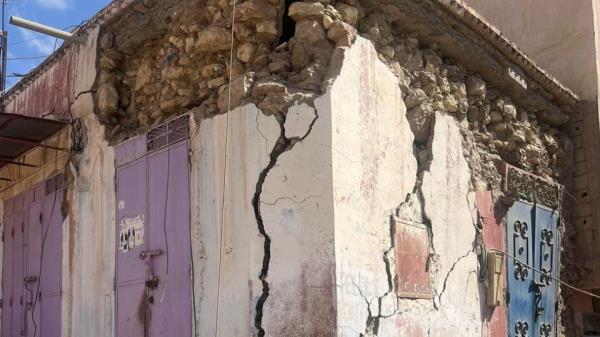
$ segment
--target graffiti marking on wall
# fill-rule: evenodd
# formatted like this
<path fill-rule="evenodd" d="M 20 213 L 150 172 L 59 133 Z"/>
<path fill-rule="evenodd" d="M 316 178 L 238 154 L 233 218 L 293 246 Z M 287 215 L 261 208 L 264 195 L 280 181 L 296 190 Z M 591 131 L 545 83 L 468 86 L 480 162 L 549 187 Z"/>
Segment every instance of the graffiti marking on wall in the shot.
<path fill-rule="evenodd" d="M 144 235 L 144 215 L 138 215 L 137 217 L 131 218 L 126 218 L 121 221 L 120 226 L 120 239 L 119 252 L 125 253 L 135 248 L 143 245 Z"/>

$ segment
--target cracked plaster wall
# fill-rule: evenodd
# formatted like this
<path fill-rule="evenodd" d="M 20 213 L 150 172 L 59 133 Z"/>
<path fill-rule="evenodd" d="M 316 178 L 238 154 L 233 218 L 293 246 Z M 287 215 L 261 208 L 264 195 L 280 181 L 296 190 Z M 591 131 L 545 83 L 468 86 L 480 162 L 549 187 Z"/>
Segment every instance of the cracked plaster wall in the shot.
<path fill-rule="evenodd" d="M 71 161 L 66 169 L 67 179 L 67 198 L 66 203 L 68 215 L 65 220 L 63 233 L 63 310 L 62 337 L 83 336 L 105 337 L 114 336 L 114 313 L 115 227 L 116 202 L 115 191 L 115 157 L 114 150 L 105 139 L 104 129 L 93 112 L 94 102 L 90 91 L 96 79 L 96 60 L 97 40 L 99 28 L 96 27 L 89 35 L 87 42 L 79 51 L 73 63 L 77 68 L 73 70 L 74 76 L 74 92 L 70 110 L 74 118 L 79 120 L 83 129 L 83 138 L 85 145 L 82 152 L 71 155 Z"/>
<path fill-rule="evenodd" d="M 535 112 L 521 113 L 516 121 L 514 105 L 495 92 L 486 96 L 486 83 L 469 75 L 451 59 L 442 59 L 437 48 L 420 46 L 418 40 L 391 29 L 391 19 L 354 1 L 337 2 L 345 17 L 376 45 L 360 38 L 347 53 L 340 76 L 328 93 L 312 102 L 326 73 L 333 46 L 318 27 L 328 14 L 312 13 L 298 21 L 311 24 L 320 44 L 308 54 L 319 61 L 309 66 L 290 65 L 303 42 L 268 53 L 271 75 L 261 73 L 252 90 L 242 82 L 244 99 L 237 102 L 260 101 L 259 106 L 270 108 L 265 115 L 251 103 L 224 115 L 211 116 L 217 111 L 216 92 L 199 107 L 191 129 L 192 237 L 196 336 L 232 336 L 252 334 L 261 336 L 336 335 L 454 334 L 458 330 L 464 335 L 479 335 L 481 321 L 475 255 L 470 252 L 475 235 L 471 218 L 472 198 L 468 198 L 470 175 L 463 153 L 461 131 L 472 156 L 493 149 L 494 159 L 504 159 L 529 142 L 509 139 L 513 126 L 540 145 L 538 150 L 511 160 L 555 178 L 558 160 L 546 154 L 557 147 L 557 131 L 544 125 L 540 132 Z M 92 112 L 91 94 L 84 94 L 72 108 L 75 115 L 83 118 L 87 140 L 85 153 L 73 159 L 76 171 L 69 192 L 70 216 L 65 224 L 68 284 L 63 316 L 65 336 L 109 336 L 113 335 L 114 215 L 114 154 L 101 125 Z M 431 271 L 434 300 L 396 300 L 394 285 L 394 254 L 390 231 L 393 214 L 429 224 L 432 243 Z M 77 75 L 83 79 L 77 92 L 88 90 L 95 76 L 95 33 L 79 58 Z M 338 57 L 357 32 L 334 17 L 343 33 L 333 54 Z M 422 139 L 413 151 L 412 126 L 423 130 Z M 404 102 L 411 100 L 411 126 L 407 124 Z M 484 157 L 489 173 L 498 176 L 488 157 Z M 218 97 L 223 97 L 227 87 L 219 81 Z M 530 167 L 530 159 L 541 157 L 545 159 Z M 438 112 L 454 110 L 454 119 Z M 216 26 L 226 21 L 215 13 Z M 272 92 L 253 95 L 268 86 Z M 495 102 L 490 125 L 490 100 Z M 288 107 L 300 101 L 316 106 L 303 105 Z M 136 77 L 138 72 L 124 73 L 125 77 Z M 543 144 L 537 138 L 549 132 Z M 481 132 L 481 140 L 468 132 Z M 477 180 L 487 175 L 475 172 Z M 422 141 L 429 139 L 428 152 Z M 264 71 L 265 64 L 253 65 Z M 479 165 L 477 157 L 468 161 Z"/>
<path fill-rule="evenodd" d="M 214 336 L 216 332 L 215 319 L 221 336 L 240 336 L 252 331 L 257 332 L 255 325 L 256 304 L 263 293 L 262 284 L 258 278 L 265 252 L 271 256 L 268 272 L 269 296 L 263 307 L 263 327 L 269 336 L 313 335 L 324 329 L 333 330 L 333 241 L 330 151 L 316 150 L 330 143 L 330 127 L 326 117 L 320 117 L 313 127 L 305 121 L 316 118 L 314 109 L 306 105 L 293 107 L 291 112 L 299 117 L 287 122 L 283 131 L 275 117 L 265 115 L 251 103 L 224 115 L 201 121 L 192 127 L 192 196 L 193 242 L 198 336 Z M 257 179 L 269 164 L 269 157 L 282 131 L 289 135 L 311 135 L 306 140 L 300 141 L 290 150 L 280 155 L 264 181 L 260 204 L 265 231 L 273 241 L 266 252 L 251 202 L 257 190 Z M 225 135 L 228 134 L 226 176 L 223 180 L 225 144 Z M 223 190 L 225 194 L 224 214 L 221 210 Z M 219 226 L 223 215 L 223 226 Z"/>
<path fill-rule="evenodd" d="M 332 117 L 333 138 L 331 151 L 333 158 L 333 183 L 334 191 L 337 293 L 337 336 L 355 335 L 357 331 L 364 333 L 369 307 L 373 316 L 392 314 L 395 310 L 395 291 L 389 288 L 387 270 L 383 258 L 392 245 L 390 234 L 390 216 L 412 191 L 417 177 L 417 162 L 413 152 L 413 136 L 406 117 L 406 110 L 397 78 L 379 59 L 371 42 L 359 37 L 351 48 L 347 51 L 341 73 L 324 99 L 328 99 Z M 378 299 L 385 296 L 384 307 L 378 309 Z"/>
<path fill-rule="evenodd" d="M 397 79 L 377 57 L 375 50 L 369 41 L 359 38 L 346 56 L 340 76 L 331 89 L 333 113 L 333 146 L 336 247 L 337 303 L 337 336 L 366 335 L 389 336 L 429 332 L 433 336 L 464 335 L 481 335 L 481 305 L 477 275 L 478 268 L 476 255 L 472 251 L 476 233 L 472 218 L 474 203 L 469 196 L 471 174 L 463 154 L 462 135 L 453 117 L 436 113 L 430 143 L 430 164 L 423 174 L 420 188 L 424 213 L 419 202 L 413 200 L 420 184 L 417 180 L 417 163 L 413 150 L 413 136 L 406 118 L 406 111 Z M 395 285 L 397 278 L 394 268 L 394 247 L 390 235 L 390 216 L 395 213 L 402 219 L 420 222 L 425 218 L 430 229 L 432 261 L 430 269 L 434 300 L 397 300 Z"/>
<path fill-rule="evenodd" d="M 257 274 L 260 269 L 263 250 L 251 202 L 255 192 L 257 178 L 269 161 L 269 155 L 281 131 L 275 118 L 263 115 L 253 104 L 240 107 L 230 113 L 201 121 L 191 127 L 191 167 L 192 243 L 194 266 L 196 321 L 196 336 L 215 336 L 217 328 L 221 336 L 237 336 L 245 334 L 254 326 L 253 303 L 259 295 L 261 290 Z M 227 150 L 227 170 L 224 178 L 225 162 L 225 133 L 229 135 Z M 217 308 L 220 315 L 216 324 Z M 219 260 L 221 260 L 221 268 L 219 277 Z M 219 226 L 223 215 L 223 226 Z M 223 192 L 225 202 L 223 207 Z"/>
<path fill-rule="evenodd" d="M 463 153 L 461 132 L 453 118 L 439 114 L 434 117 L 430 168 L 422 174 L 422 187 L 417 179 L 418 167 L 413 148 L 413 138 L 397 79 L 377 57 L 375 50 L 369 41 L 359 38 L 346 53 L 341 73 L 327 93 L 315 100 L 315 109 L 307 105 L 291 107 L 285 122 L 264 114 L 251 103 L 226 114 L 193 123 L 191 144 L 193 227 L 196 322 L 197 336 L 214 336 L 217 328 L 222 336 L 239 336 L 251 331 L 259 333 L 255 323 L 257 303 L 264 293 L 258 276 L 266 252 L 269 256 L 267 281 L 269 292 L 262 308 L 262 326 L 266 336 L 331 335 L 343 336 L 374 335 L 373 321 L 377 320 L 377 336 L 386 336 L 419 331 L 441 336 L 460 331 L 464 335 L 480 335 L 481 325 L 477 258 L 472 251 L 476 233 L 471 216 L 475 204 L 469 196 L 470 172 Z M 431 229 L 433 300 L 398 300 L 392 280 L 396 280 L 390 217 L 396 213 L 407 220 L 422 221 L 425 217 Z M 251 201 L 257 192 L 257 179 L 268 166 L 282 132 L 302 139 L 276 157 L 276 162 L 267 173 L 260 196 L 261 219 L 271 243 L 266 251 Z M 424 213 L 419 202 L 404 203 L 421 187 Z M 224 214 L 220 210 L 224 191 Z"/>

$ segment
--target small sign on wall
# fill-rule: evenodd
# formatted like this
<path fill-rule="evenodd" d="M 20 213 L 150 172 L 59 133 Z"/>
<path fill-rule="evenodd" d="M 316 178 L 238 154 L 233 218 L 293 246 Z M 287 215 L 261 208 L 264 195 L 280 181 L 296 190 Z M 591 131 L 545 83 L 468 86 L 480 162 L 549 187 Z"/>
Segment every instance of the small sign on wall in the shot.
<path fill-rule="evenodd" d="M 407 221 L 400 221 L 395 224 L 396 231 L 395 238 L 396 264 L 396 269 L 398 277 L 398 291 L 397 296 L 405 298 L 414 298 L 431 299 L 431 292 L 429 272 L 427 266 L 429 255 L 429 237 L 426 225 Z"/>
<path fill-rule="evenodd" d="M 144 239 L 144 215 L 138 215 L 137 217 L 131 218 L 125 218 L 119 223 L 120 229 L 120 234 L 119 238 L 120 240 L 119 251 L 123 253 L 127 252 L 143 245 Z"/>

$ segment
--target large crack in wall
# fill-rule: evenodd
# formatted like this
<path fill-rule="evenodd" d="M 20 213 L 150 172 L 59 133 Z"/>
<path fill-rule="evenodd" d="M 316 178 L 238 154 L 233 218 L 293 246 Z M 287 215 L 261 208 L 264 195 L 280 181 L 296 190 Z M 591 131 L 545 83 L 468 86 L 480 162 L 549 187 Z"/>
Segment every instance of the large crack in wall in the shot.
<path fill-rule="evenodd" d="M 263 286 L 262 293 L 259 297 L 256 306 L 255 326 L 258 331 L 258 336 L 261 337 L 265 336 L 265 331 L 262 324 L 263 316 L 263 307 L 269 296 L 269 289 L 268 276 L 271 257 L 271 236 L 267 233 L 260 208 L 262 203 L 261 198 L 264 183 L 271 169 L 277 165 L 277 161 L 280 155 L 287 151 L 291 151 L 296 143 L 301 142 L 309 136 L 312 129 L 318 118 L 318 114 L 315 110 L 315 116 L 308 126 L 306 133 L 298 137 L 287 138 L 285 133 L 290 133 L 291 130 L 286 130 L 285 115 L 283 118 L 279 118 L 279 122 L 281 133 L 270 155 L 270 160 L 268 166 L 260 173 L 256 187 L 256 191 L 252 200 L 252 203 L 259 233 L 264 237 L 264 254 L 261 271 L 260 270 L 259 278 Z"/>
<path fill-rule="evenodd" d="M 411 161 L 416 158 L 420 166 L 409 172 L 387 167 L 381 169 L 419 179 L 414 183 L 401 183 L 408 197 L 387 208 L 383 217 L 389 216 L 389 209 L 401 204 L 396 210 L 419 205 L 411 217 L 428 226 L 431 249 L 430 265 L 433 280 L 434 306 L 442 313 L 441 297 L 449 304 L 456 299 L 447 299 L 455 274 L 463 272 L 463 262 L 472 265 L 477 232 L 461 239 L 439 229 L 451 223 L 435 210 L 441 205 L 431 191 L 423 191 L 423 182 L 437 172 L 431 165 L 436 156 L 428 144 L 444 137 L 434 135 L 438 117 L 445 126 L 453 125 L 453 137 L 459 135 L 463 153 L 450 155 L 451 164 L 464 168 L 458 157 L 468 163 L 468 181 L 459 180 L 468 190 L 451 185 L 463 194 L 473 190 L 492 188 L 500 196 L 501 175 L 496 165 L 504 161 L 551 179 L 561 179 L 568 175 L 569 145 L 560 128 L 566 121 L 567 107 L 557 107 L 548 102 L 543 108 L 516 103 L 508 95 L 486 83 L 481 76 L 463 67 L 460 60 L 445 56 L 439 45 L 423 43 L 400 22 L 409 13 L 397 14 L 406 9 L 374 6 L 368 1 L 347 0 L 325 5 L 320 1 L 295 2 L 288 10 L 296 25 L 296 32 L 290 41 L 275 47 L 284 3 L 276 0 L 248 0 L 239 2 L 236 17 L 234 63 L 229 63 L 230 25 L 234 9 L 225 1 L 193 0 L 177 3 L 169 1 L 133 9 L 103 31 L 100 46 L 100 74 L 96 83 L 99 118 L 107 128 L 107 138 L 116 143 L 170 117 L 192 109 L 197 124 L 241 105 L 254 102 L 264 116 L 275 116 L 279 127 L 277 139 L 257 177 L 251 203 L 258 231 L 262 238 L 262 254 L 258 277 L 261 288 L 254 307 L 254 325 L 259 336 L 271 334 L 267 327 L 282 316 L 267 317 L 267 312 L 281 308 L 271 301 L 275 290 L 270 282 L 275 262 L 274 246 L 279 245 L 272 229 L 281 225 L 271 213 L 266 219 L 263 207 L 271 212 L 289 202 L 301 205 L 316 203 L 327 189 L 288 195 L 271 195 L 265 201 L 265 190 L 272 187 L 269 180 L 283 175 L 280 160 L 296 155 L 293 147 L 308 137 L 317 122 L 318 96 L 324 93 L 336 96 L 336 91 L 329 92 L 357 32 L 373 43 L 378 57 L 396 77 L 400 100 L 406 103 L 406 117 L 415 140 Z M 391 255 L 395 248 L 393 222 L 387 222 L 386 243 L 380 252 L 366 254 L 381 263 L 382 280 L 376 282 L 381 291 L 360 288 L 361 306 L 366 303 L 367 318 L 361 317 L 360 328 L 351 321 L 348 329 L 368 335 L 384 334 L 392 318 L 398 320 L 397 308 L 408 303 L 397 299 L 384 303 L 394 296 L 395 274 Z M 304 117 L 306 133 L 290 135 L 294 109 L 302 102 L 314 107 L 314 117 Z M 381 186 L 372 185 L 381 164 L 377 158 L 367 165 L 369 173 L 360 183 L 361 192 L 373 197 Z M 366 115 L 367 122 L 354 130 L 353 136 L 365 143 L 371 141 L 363 132 L 381 133 L 386 128 L 374 121 L 377 116 Z M 158 34 L 148 39 L 139 36 L 140 29 L 125 33 L 128 27 L 153 25 L 160 21 Z M 331 150 L 339 161 L 357 154 L 334 146 Z M 456 240 L 460 253 L 445 250 L 444 241 L 449 237 Z M 338 83 L 340 95 L 363 94 Z M 362 149 L 361 156 L 366 156 L 378 148 Z M 354 313 L 340 313 L 337 318 L 343 320 Z M 338 273 L 336 282 L 344 283 Z M 471 209 L 467 200 L 465 210 Z M 377 87 L 383 93 L 387 88 Z M 412 303 L 409 308 L 420 307 Z M 281 302 L 283 294 L 277 294 Z"/>

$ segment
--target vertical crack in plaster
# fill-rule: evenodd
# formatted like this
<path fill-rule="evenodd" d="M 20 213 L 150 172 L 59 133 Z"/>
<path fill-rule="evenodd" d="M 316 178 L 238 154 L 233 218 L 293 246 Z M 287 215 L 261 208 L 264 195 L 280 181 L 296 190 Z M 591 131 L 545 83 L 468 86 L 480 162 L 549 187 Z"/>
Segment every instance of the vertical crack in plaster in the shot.
<path fill-rule="evenodd" d="M 285 137 L 285 114 L 276 116 L 280 127 L 280 135 L 274 147 L 269 156 L 270 160 L 267 166 L 260 172 L 252 202 L 255 218 L 257 222 L 259 232 L 264 238 L 264 254 L 261 271 L 260 270 L 259 278 L 263 286 L 262 293 L 257 302 L 255 308 L 256 313 L 255 320 L 255 327 L 258 331 L 258 337 L 264 337 L 266 333 L 263 326 L 263 313 L 264 305 L 268 298 L 270 290 L 270 286 L 267 280 L 270 265 L 271 255 L 271 245 L 272 239 L 265 229 L 265 225 L 260 208 L 261 204 L 261 197 L 266 179 L 270 171 L 276 166 L 279 156 L 293 148 L 295 144 L 306 139 L 311 132 L 319 116 L 315 108 L 315 116 L 309 126 L 305 135 L 301 137 L 289 139 Z"/>
<path fill-rule="evenodd" d="M 447 286 L 447 282 L 450 276 L 456 267 L 462 260 L 466 258 L 471 254 L 473 253 L 473 250 L 469 250 L 466 254 L 460 257 L 455 261 L 450 269 L 445 276 L 441 292 L 437 295 L 438 303 L 436 304 L 436 308 L 440 308 L 441 307 L 441 303 L 442 297 L 445 291 Z"/>

